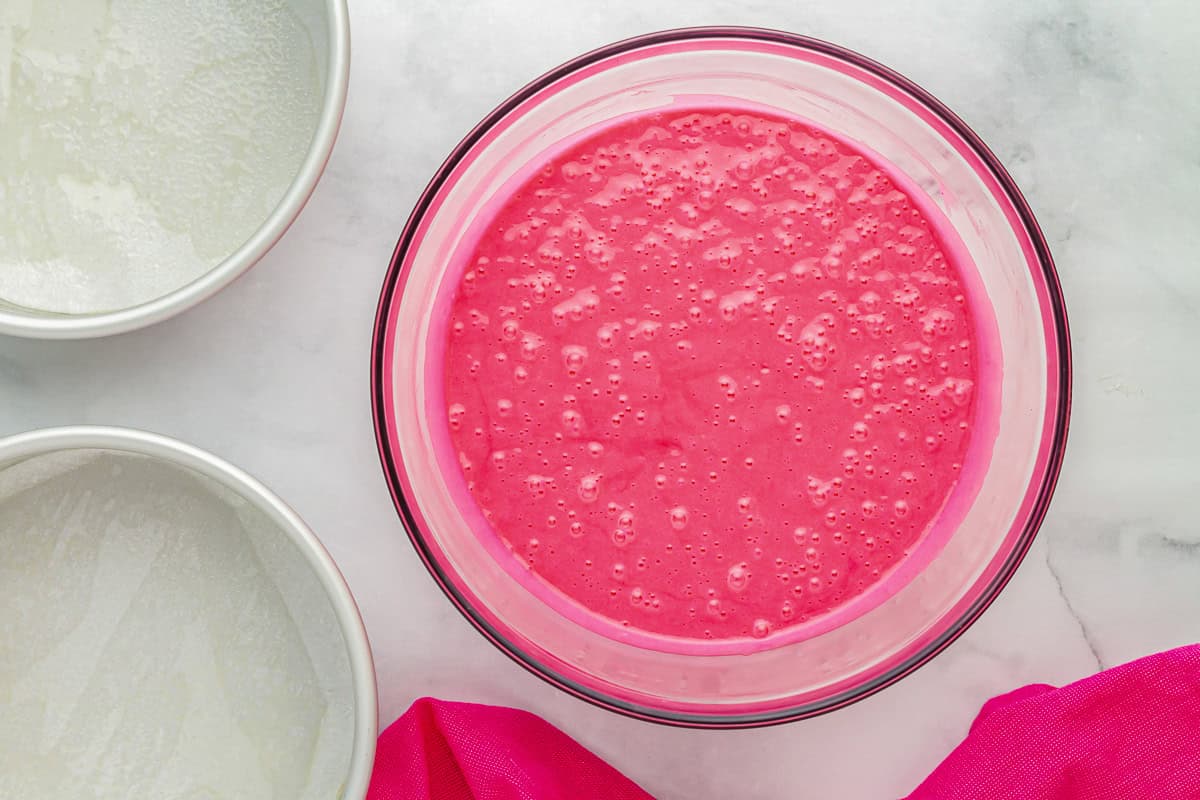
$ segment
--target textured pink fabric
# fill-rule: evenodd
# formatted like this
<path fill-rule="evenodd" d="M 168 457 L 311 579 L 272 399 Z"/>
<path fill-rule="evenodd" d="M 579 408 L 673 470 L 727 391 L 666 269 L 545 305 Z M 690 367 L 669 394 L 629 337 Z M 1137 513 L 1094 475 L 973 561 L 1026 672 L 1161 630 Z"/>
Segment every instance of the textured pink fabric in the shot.
<path fill-rule="evenodd" d="M 1058 689 L 1043 685 L 1028 686 L 993 699 L 984 706 L 965 740 L 907 800 L 1200 800 L 1200 645 L 1192 645 L 1132 662 Z"/>
<path fill-rule="evenodd" d="M 418 700 L 379 740 L 375 768 L 367 800 L 653 800 L 647 793 L 550 724 L 529 713 L 513 709 L 426 699 Z"/>
<path fill-rule="evenodd" d="M 1200 645 L 1193 645 L 1132 662 L 1059 689 L 1045 685 L 1026 686 L 985 703 L 966 739 L 907 800 L 1200 800 Z M 554 727 L 532 715 L 518 710 L 422 699 L 382 735 L 368 800 L 647 800 L 650 796 Z M 797 797 L 803 796 L 804 787 L 796 786 Z"/>

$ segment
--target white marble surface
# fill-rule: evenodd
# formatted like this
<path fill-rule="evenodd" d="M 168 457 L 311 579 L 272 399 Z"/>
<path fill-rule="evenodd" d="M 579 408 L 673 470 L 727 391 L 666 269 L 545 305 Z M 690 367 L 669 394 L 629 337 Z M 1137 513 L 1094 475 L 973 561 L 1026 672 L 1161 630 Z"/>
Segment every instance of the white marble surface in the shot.
<path fill-rule="evenodd" d="M 1137 656 L 1200 639 L 1200 355 L 1200 48 L 1200 7 L 1190 0 L 1135 3 L 1070 0 L 890 2 L 863 0 L 664 0 L 660 2 L 357 0 L 353 3 L 354 67 L 345 126 L 325 179 L 291 233 L 250 275 L 200 309 L 148 331 L 90 344 L 0 341 L 0 434 L 66 423 L 106 423 L 150 428 L 209 448 L 257 474 L 293 504 L 327 542 L 359 599 L 375 647 L 385 721 L 423 694 L 515 705 L 543 714 L 662 798 L 895 798 L 908 792 L 959 740 L 984 699 L 1025 682 L 1065 682 Z M 1069 454 L 1055 502 L 1038 542 L 1001 598 L 959 642 L 916 674 L 861 704 L 815 720 L 746 733 L 673 730 L 625 719 L 566 697 L 509 662 L 453 612 L 415 558 L 391 506 L 375 453 L 368 397 L 369 343 L 378 289 L 401 225 L 427 179 L 459 137 L 493 105 L 528 79 L 577 53 L 628 35 L 672 26 L 724 23 L 778 27 L 837 41 L 881 60 L 925 85 L 967 119 L 1009 166 L 1039 215 L 1057 258 L 1074 326 L 1076 400 Z"/>

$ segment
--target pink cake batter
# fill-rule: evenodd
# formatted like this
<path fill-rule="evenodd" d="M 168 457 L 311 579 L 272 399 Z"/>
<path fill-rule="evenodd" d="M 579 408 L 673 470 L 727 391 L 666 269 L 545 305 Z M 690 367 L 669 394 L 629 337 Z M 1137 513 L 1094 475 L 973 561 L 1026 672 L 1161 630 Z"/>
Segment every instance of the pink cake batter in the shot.
<path fill-rule="evenodd" d="M 469 492 L 506 548 L 525 568 L 516 572 L 562 607 L 651 635 L 703 639 L 760 639 L 828 614 L 877 585 L 926 537 L 962 477 L 979 411 L 979 338 L 968 289 L 969 265 L 937 209 L 916 202 L 878 158 L 801 121 L 758 111 L 712 108 L 635 115 L 576 141 L 511 190 L 475 243 L 450 310 L 444 367 L 447 422 Z"/>

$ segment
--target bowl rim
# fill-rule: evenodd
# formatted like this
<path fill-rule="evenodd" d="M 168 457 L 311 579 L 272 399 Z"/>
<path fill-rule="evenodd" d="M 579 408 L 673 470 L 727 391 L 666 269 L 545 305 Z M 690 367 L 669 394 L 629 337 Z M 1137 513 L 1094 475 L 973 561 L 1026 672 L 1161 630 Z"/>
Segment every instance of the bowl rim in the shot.
<path fill-rule="evenodd" d="M 319 580 L 333 606 L 347 649 L 353 683 L 355 714 L 354 741 L 349 765 L 340 797 L 346 800 L 361 800 L 365 798 L 372 771 L 378 731 L 378 690 L 369 640 L 357 605 L 337 565 L 315 534 L 298 514 L 262 483 L 236 466 L 204 450 L 166 436 L 129 428 L 93 426 L 70 426 L 34 430 L 0 439 L 0 469 L 19 461 L 58 451 L 82 449 L 102 449 L 152 457 L 189 469 L 220 484 L 246 500 L 263 513 L 296 545 Z"/>
<path fill-rule="evenodd" d="M 329 41 L 329 56 L 325 79 L 326 86 L 319 118 L 310 146 L 291 183 L 277 205 L 248 239 L 231 254 L 199 277 L 161 297 L 132 307 L 99 313 L 73 314 L 10 310 L 0 304 L 0 333 L 25 338 L 48 339 L 83 339 L 103 337 L 134 331 L 176 316 L 216 294 L 256 265 L 282 237 L 297 218 L 316 188 L 331 155 L 342 122 L 348 91 L 351 49 L 347 0 L 324 0 Z"/>
<path fill-rule="evenodd" d="M 1032 544 L 1048 510 L 1064 459 L 1071 405 L 1072 367 L 1069 327 L 1060 281 L 1046 239 L 1029 205 L 1007 170 L 981 138 L 958 116 L 932 94 L 898 72 L 848 48 L 808 36 L 774 29 L 732 26 L 707 26 L 664 30 L 621 40 L 585 53 L 539 76 L 497 106 L 455 146 L 420 196 L 401 233 L 386 274 L 377 311 L 372 348 L 372 404 L 379 455 L 393 501 L 407 535 L 431 575 L 456 608 L 488 640 L 527 671 L 586 702 L 636 719 L 679 727 L 728 729 L 775 725 L 824 714 L 866 698 L 907 676 L 947 648 L 989 607 L 1013 575 Z M 822 700 L 762 712 L 722 714 L 670 710 L 625 700 L 596 690 L 554 670 L 512 641 L 475 608 L 438 561 L 410 509 L 398 466 L 400 454 L 391 452 L 384 380 L 387 351 L 387 322 L 400 295 L 405 259 L 428 210 L 450 175 L 480 139 L 522 103 L 557 81 L 606 59 L 646 47 L 699 39 L 747 40 L 790 46 L 848 63 L 905 92 L 957 134 L 980 159 L 1011 204 L 1030 241 L 1046 290 L 1058 360 L 1048 391 L 1056 392 L 1052 427 L 1042 435 L 1050 441 L 1043 475 L 1017 540 L 986 587 L 947 628 L 906 659 L 880 675 Z"/>

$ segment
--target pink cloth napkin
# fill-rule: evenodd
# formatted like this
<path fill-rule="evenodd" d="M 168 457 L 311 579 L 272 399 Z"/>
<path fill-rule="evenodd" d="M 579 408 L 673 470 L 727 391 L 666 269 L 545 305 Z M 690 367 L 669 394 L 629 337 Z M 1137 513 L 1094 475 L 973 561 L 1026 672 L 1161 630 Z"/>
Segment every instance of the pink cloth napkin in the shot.
<path fill-rule="evenodd" d="M 966 739 L 907 800 L 989 800 L 1014 797 L 1023 800 L 1197 800 L 1200 796 L 1200 645 L 1193 645 L 1140 659 L 1058 689 L 1044 685 L 1027 686 L 987 702 L 976 719 Z"/>
<path fill-rule="evenodd" d="M 987 702 L 965 740 L 906 800 L 1200 800 L 1200 645 L 1193 645 L 1132 662 L 1058 689 L 1044 685 L 1027 686 Z M 644 800 L 651 796 L 564 734 L 530 713 L 511 709 L 422 699 L 382 735 L 368 800 Z"/>
<path fill-rule="evenodd" d="M 381 735 L 367 800 L 654 800 L 642 789 L 556 728 L 527 711 L 422 698 Z"/>

